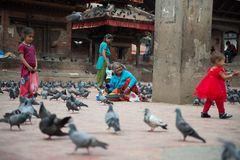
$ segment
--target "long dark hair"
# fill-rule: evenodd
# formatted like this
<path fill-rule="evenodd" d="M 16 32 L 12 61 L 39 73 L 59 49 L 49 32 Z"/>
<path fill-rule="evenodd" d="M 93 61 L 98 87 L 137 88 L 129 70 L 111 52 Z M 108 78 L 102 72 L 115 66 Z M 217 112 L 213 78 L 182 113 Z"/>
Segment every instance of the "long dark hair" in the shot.
<path fill-rule="evenodd" d="M 24 38 L 28 35 L 34 33 L 34 32 L 33 28 L 29 27 L 25 27 L 22 31 L 21 37 L 21 41 L 24 41 Z"/>

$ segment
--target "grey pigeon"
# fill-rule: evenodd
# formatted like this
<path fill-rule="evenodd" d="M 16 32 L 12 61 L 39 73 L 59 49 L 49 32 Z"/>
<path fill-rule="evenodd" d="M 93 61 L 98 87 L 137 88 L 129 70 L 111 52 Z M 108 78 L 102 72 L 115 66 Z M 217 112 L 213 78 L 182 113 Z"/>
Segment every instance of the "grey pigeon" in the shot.
<path fill-rule="evenodd" d="M 20 125 L 26 121 L 29 117 L 29 114 L 27 113 L 19 113 L 21 114 L 17 114 L 6 116 L 2 119 L 0 119 L 0 122 L 4 122 L 10 124 L 10 128 L 12 131 L 12 126 L 16 126 L 14 125 L 18 126 L 19 130 L 20 128 L 21 130 Z"/>
<path fill-rule="evenodd" d="M 40 102 L 39 116 L 41 119 L 47 117 L 49 117 L 51 114 L 45 107 L 43 102 Z"/>
<path fill-rule="evenodd" d="M 167 124 L 165 123 L 160 119 L 156 116 L 152 114 L 148 108 L 145 108 L 144 113 L 144 122 L 151 127 L 151 130 L 149 131 L 154 131 L 155 128 L 160 127 L 163 129 L 167 129 Z"/>
<path fill-rule="evenodd" d="M 88 107 L 88 105 L 87 105 L 82 102 L 78 100 L 73 96 L 71 94 L 70 99 L 76 106 L 81 108 L 81 107 L 85 106 L 83 107 Z"/>
<path fill-rule="evenodd" d="M 113 101 L 112 103 L 111 101 L 107 99 L 107 97 L 102 95 L 102 92 L 99 92 L 99 101 L 102 103 L 110 105 L 113 105 Z"/>
<path fill-rule="evenodd" d="M 69 99 L 69 97 L 63 94 L 62 93 L 61 98 L 64 102 L 65 101 L 68 99 Z"/>
<path fill-rule="evenodd" d="M 79 109 L 75 103 L 70 100 L 67 100 L 66 102 L 66 106 L 68 110 L 68 111 L 72 110 L 72 112 L 77 111 L 79 111 Z"/>
<path fill-rule="evenodd" d="M 42 99 L 47 99 L 48 93 L 48 91 L 44 90 L 41 92 Z"/>
<path fill-rule="evenodd" d="M 33 100 L 31 99 L 26 99 L 24 103 L 21 104 L 18 108 L 19 111 L 20 109 L 21 113 L 28 113 L 29 115 L 29 120 L 31 123 L 31 119 L 32 115 L 33 115 L 38 118 L 39 118 L 39 116 L 36 110 L 33 108 L 32 103 Z"/>
<path fill-rule="evenodd" d="M 62 93 L 60 92 L 59 92 L 55 94 L 49 99 L 52 100 L 54 99 L 57 100 L 61 97 Z"/>
<path fill-rule="evenodd" d="M 76 152 L 78 148 L 86 148 L 88 151 L 89 154 L 89 147 L 100 147 L 104 149 L 107 149 L 108 144 L 100 141 L 86 133 L 79 131 L 77 129 L 75 125 L 76 124 L 69 124 L 69 128 L 70 128 L 69 132 L 69 136 L 73 143 L 76 145 L 75 150 Z"/>
<path fill-rule="evenodd" d="M 83 16 L 82 18 L 82 13 L 81 12 L 77 12 L 73 11 L 72 14 L 71 14 L 67 16 L 66 17 L 67 20 L 70 21 L 77 21 L 82 20 Z"/>
<path fill-rule="evenodd" d="M 9 92 L 9 96 L 10 100 L 13 99 L 13 100 L 18 97 L 17 96 L 16 94 L 17 94 L 14 88 L 10 88 Z"/>
<path fill-rule="evenodd" d="M 42 119 L 41 120 L 39 124 L 39 127 L 42 133 L 46 134 L 50 137 L 48 138 L 51 139 L 51 136 L 65 136 L 69 134 L 62 131 L 61 132 L 61 128 L 62 128 L 70 121 L 71 117 L 66 117 L 62 119 L 57 118 L 56 114 L 51 114 L 51 115 Z"/>
<path fill-rule="evenodd" d="M 83 98 L 87 98 L 89 96 L 90 92 L 91 91 L 85 91 L 87 92 L 83 92 L 81 95 Z"/>
<path fill-rule="evenodd" d="M 109 107 L 107 113 L 105 115 L 105 121 L 108 126 L 109 130 L 111 128 L 113 128 L 115 132 L 117 132 L 121 130 L 120 127 L 119 116 L 118 114 L 114 112 L 112 105 L 109 105 Z"/>
<path fill-rule="evenodd" d="M 182 133 L 184 138 L 183 140 L 185 141 L 186 137 L 189 136 L 193 137 L 200 140 L 204 143 L 206 143 L 205 139 L 204 139 L 201 137 L 199 135 L 187 122 L 183 119 L 180 109 L 177 108 L 175 111 L 176 113 L 176 126 L 178 130 Z"/>
<path fill-rule="evenodd" d="M 221 158 L 223 160 L 232 160 L 232 159 L 236 160 L 240 160 L 240 150 L 238 150 L 235 144 L 231 142 L 222 140 L 220 139 L 221 142 L 224 143 L 223 148 L 224 148 L 222 153 Z"/>
<path fill-rule="evenodd" d="M 3 117 L 6 118 L 13 115 L 20 114 L 21 114 L 21 111 L 18 109 L 14 110 L 15 111 L 5 113 Z"/>

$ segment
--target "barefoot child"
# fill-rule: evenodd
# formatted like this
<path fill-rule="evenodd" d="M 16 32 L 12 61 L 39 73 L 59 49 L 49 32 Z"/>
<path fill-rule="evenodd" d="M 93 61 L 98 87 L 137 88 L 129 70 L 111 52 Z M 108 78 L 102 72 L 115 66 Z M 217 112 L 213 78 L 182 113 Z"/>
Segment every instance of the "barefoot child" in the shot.
<path fill-rule="evenodd" d="M 23 41 L 18 47 L 18 51 L 20 55 L 20 59 L 22 63 L 21 67 L 21 71 L 20 90 L 20 95 L 21 97 L 25 97 L 32 98 L 33 96 L 29 91 L 30 83 L 29 77 L 30 79 L 30 73 L 32 73 L 36 72 L 37 68 L 37 63 L 36 52 L 35 47 L 31 44 L 33 40 L 34 36 L 34 30 L 31 28 L 27 27 L 23 29 L 23 36 L 24 40 Z"/>
<path fill-rule="evenodd" d="M 225 71 L 223 67 L 225 60 L 225 56 L 220 53 L 214 53 L 211 58 L 211 63 L 214 65 L 208 69 L 208 73 L 207 74 L 201 81 L 198 85 L 195 91 L 195 95 L 203 99 L 206 98 L 207 100 L 205 104 L 202 112 L 201 115 L 202 118 L 209 118 L 211 117 L 208 113 L 213 101 L 215 101 L 218 109 L 220 119 L 227 119 L 232 117 L 232 115 L 225 113 L 224 103 L 226 99 L 227 96 L 226 91 L 225 80 L 232 78 L 234 76 L 239 74 L 239 72 L 233 72 L 235 73 L 229 75 L 225 73 Z"/>

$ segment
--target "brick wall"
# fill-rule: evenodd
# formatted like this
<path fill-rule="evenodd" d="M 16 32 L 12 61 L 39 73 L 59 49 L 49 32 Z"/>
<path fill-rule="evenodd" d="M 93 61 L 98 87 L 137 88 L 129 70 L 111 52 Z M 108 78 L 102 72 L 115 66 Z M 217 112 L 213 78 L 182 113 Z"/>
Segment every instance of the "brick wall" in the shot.
<path fill-rule="evenodd" d="M 65 19 L 65 17 L 53 17 L 45 15 L 43 15 L 33 14 L 35 13 L 31 14 L 31 17 L 30 24 L 32 20 L 36 23 L 40 24 L 38 28 L 44 27 L 40 25 L 43 22 L 48 22 L 53 24 L 56 23 L 60 23 L 65 25 L 67 27 L 58 27 L 57 25 L 51 28 L 52 30 L 56 30 L 60 31 L 60 34 L 57 40 L 54 42 L 55 48 L 51 48 L 52 44 L 46 44 L 46 43 L 50 43 L 49 41 L 43 42 L 45 46 L 47 45 L 51 46 L 48 52 L 54 52 L 51 54 L 54 54 L 69 55 L 71 51 L 71 23 L 67 23 Z M 24 19 L 22 20 L 26 20 L 27 14 L 22 12 L 3 10 L 1 12 L 1 24 L 3 28 L 3 32 L 1 34 L 0 43 L 1 43 L 0 47 L 6 51 L 10 51 L 15 52 L 17 51 L 17 47 L 20 41 L 20 36 L 18 32 L 17 31 L 17 26 L 14 24 L 10 24 L 10 17 Z M 35 39 L 41 34 L 42 38 L 46 35 L 43 36 L 44 32 L 36 32 Z"/>

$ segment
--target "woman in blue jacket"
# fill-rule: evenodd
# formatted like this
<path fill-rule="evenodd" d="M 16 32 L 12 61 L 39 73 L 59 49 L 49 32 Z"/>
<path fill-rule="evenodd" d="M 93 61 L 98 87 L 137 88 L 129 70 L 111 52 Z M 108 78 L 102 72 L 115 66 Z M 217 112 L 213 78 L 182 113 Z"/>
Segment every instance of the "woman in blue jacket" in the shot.
<path fill-rule="evenodd" d="M 104 41 L 100 44 L 99 51 L 99 55 L 98 60 L 96 65 L 97 73 L 97 79 L 96 79 L 98 87 L 102 88 L 103 87 L 103 83 L 105 79 L 105 75 L 106 67 L 108 67 L 110 63 L 110 58 L 111 54 L 109 46 L 111 43 L 113 39 L 113 36 L 111 34 L 107 34 L 106 36 L 105 34 Z"/>
<path fill-rule="evenodd" d="M 129 98 L 128 96 L 131 91 L 138 95 L 139 94 L 138 89 L 137 85 L 136 87 L 137 80 L 125 67 L 124 68 L 122 64 L 118 62 L 114 62 L 112 65 L 112 68 L 114 72 L 114 74 L 111 79 L 109 84 L 108 84 L 106 89 L 108 93 L 118 94 L 122 96 L 122 100 L 129 100 Z"/>

